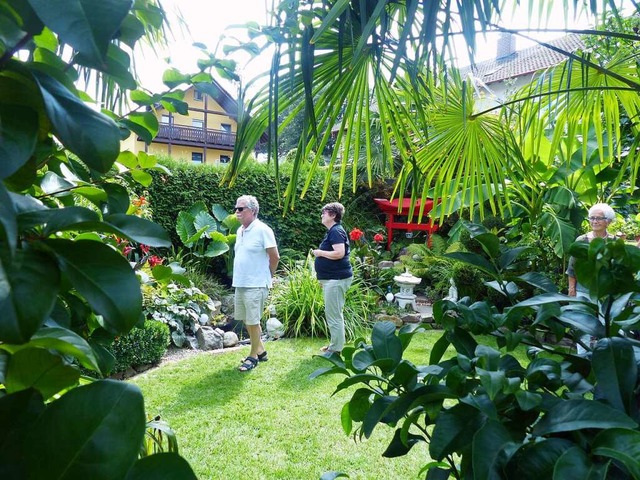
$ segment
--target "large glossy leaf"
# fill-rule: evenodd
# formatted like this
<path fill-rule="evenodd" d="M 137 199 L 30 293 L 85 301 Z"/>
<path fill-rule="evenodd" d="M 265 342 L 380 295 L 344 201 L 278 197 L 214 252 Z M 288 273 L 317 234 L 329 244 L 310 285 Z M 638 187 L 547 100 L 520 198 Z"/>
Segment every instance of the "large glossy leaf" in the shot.
<path fill-rule="evenodd" d="M 498 266 L 499 270 L 507 270 L 522 254 L 533 251 L 533 247 L 523 246 L 518 247 L 506 248 L 501 254 L 497 261 Z"/>
<path fill-rule="evenodd" d="M 480 368 L 475 368 L 482 385 L 486 391 L 490 399 L 494 400 L 497 395 L 507 386 L 507 380 L 503 371 L 488 371 Z"/>
<path fill-rule="evenodd" d="M 194 215 L 194 225 L 196 230 L 200 230 L 206 226 L 205 232 L 208 234 L 217 231 L 217 222 L 208 212 L 204 211 L 200 211 Z"/>
<path fill-rule="evenodd" d="M 352 359 L 352 363 L 354 370 L 359 371 L 364 371 L 372 365 L 375 361 L 373 353 L 369 350 L 360 350 L 355 353 Z"/>
<path fill-rule="evenodd" d="M 592 400 L 568 400 L 559 402 L 549 410 L 533 428 L 533 434 L 537 436 L 544 436 L 552 433 L 565 432 L 586 429 L 605 429 L 618 427 L 623 428 L 637 428 L 638 424 L 627 415 L 603 403 Z"/>
<path fill-rule="evenodd" d="M 70 190 L 77 185 L 71 182 L 52 171 L 45 172 L 45 174 L 41 182 L 40 186 L 45 193 L 52 195 L 69 195 L 71 194 Z"/>
<path fill-rule="evenodd" d="M 177 479 L 192 480 L 196 480 L 197 478 L 187 461 L 175 453 L 169 452 L 163 452 L 148 456 L 138 460 L 128 472 L 124 480 L 172 480 Z"/>
<path fill-rule="evenodd" d="M 5 344 L 0 345 L 0 347 L 10 352 L 14 353 L 26 348 L 41 348 L 55 350 L 61 353 L 75 358 L 85 367 L 97 371 L 99 370 L 97 361 L 93 351 L 87 341 L 72 331 L 61 327 L 53 326 L 51 327 L 44 327 L 34 334 L 28 343 L 19 345 Z"/>
<path fill-rule="evenodd" d="M 152 111 L 142 113 L 132 113 L 127 118 L 120 120 L 124 125 L 141 138 L 145 143 L 150 144 L 157 134 L 159 130 L 159 125 L 157 117 Z"/>
<path fill-rule="evenodd" d="M 600 339 L 593 350 L 592 359 L 592 367 L 596 377 L 597 385 L 597 397 L 605 399 L 611 406 L 636 418 L 638 410 L 636 390 L 638 375 L 638 369 L 633 346 L 628 340 L 616 337 Z"/>
<path fill-rule="evenodd" d="M 362 423 L 362 432 L 366 438 L 370 438 L 371 435 L 374 429 L 380 422 L 384 422 L 384 414 L 387 409 L 396 399 L 396 397 L 386 395 L 384 396 L 377 396 L 366 413 Z"/>
<path fill-rule="evenodd" d="M 80 370 L 69 365 L 63 361 L 62 357 L 42 348 L 25 348 L 12 355 L 9 364 L 5 384 L 7 393 L 14 393 L 18 391 L 33 388 L 39 391 L 45 400 L 62 390 L 76 385 L 80 376 Z"/>
<path fill-rule="evenodd" d="M 442 460 L 447 455 L 461 450 L 472 443 L 473 436 L 482 426 L 484 416 L 475 408 L 463 404 L 459 404 L 441 413 L 437 418 L 429 447 L 429 451 L 432 458 L 436 460 Z"/>
<path fill-rule="evenodd" d="M 70 281 L 73 286 L 88 302 L 96 313 L 103 316 L 106 328 L 115 334 L 127 332 L 139 321 L 142 311 L 142 299 L 139 282 L 129 263 L 120 253 L 105 245 L 97 242 L 82 240 L 75 242 L 62 239 L 44 240 L 47 247 L 51 249 L 58 259 L 63 274 Z"/>
<path fill-rule="evenodd" d="M 194 217 L 189 213 L 184 211 L 180 211 L 178 215 L 176 222 L 176 231 L 179 236 L 181 241 L 186 245 L 191 238 L 196 234 L 196 229 L 194 225 Z"/>
<path fill-rule="evenodd" d="M 38 115 L 34 110 L 24 105 L 8 105 L 0 102 L 0 137 L 2 140 L 0 143 L 0 158 L 2 158 L 2 162 L 0 162 L 0 179 L 6 178 L 18 171 L 18 169 L 24 165 L 34 152 L 36 144 L 38 129 Z"/>
<path fill-rule="evenodd" d="M 385 321 L 376 323 L 373 328 L 371 337 L 372 341 L 373 352 L 377 360 L 384 359 L 391 359 L 395 367 L 402 359 L 402 345 L 396 334 L 396 328 L 394 323 Z"/>
<path fill-rule="evenodd" d="M 17 245 L 18 237 L 18 232 L 16 215 L 13 206 L 12 200 L 3 182 L 0 182 L 0 226 L 3 228 L 0 228 L 0 244 L 6 244 L 9 250 L 5 253 L 13 254 Z"/>
<path fill-rule="evenodd" d="M 136 386 L 128 383 L 111 380 L 102 380 L 72 390 L 50 405 L 30 429 L 22 446 L 24 459 L 32 478 L 61 478 L 123 479 L 136 460 L 145 431 L 145 418 L 142 394 Z"/>
<path fill-rule="evenodd" d="M 27 228 L 44 225 L 44 235 L 49 236 L 61 231 L 71 230 L 76 229 L 80 230 L 83 224 L 96 223 L 100 220 L 97 213 L 87 208 L 75 206 L 40 210 L 19 215 L 19 221 L 22 228 Z"/>
<path fill-rule="evenodd" d="M 505 450 L 510 444 L 514 443 L 505 427 L 498 420 L 489 420 L 473 435 L 472 452 L 472 458 L 474 478 L 481 479 L 489 479 L 500 478 L 506 458 Z"/>
<path fill-rule="evenodd" d="M 49 28 L 60 35 L 61 40 L 88 57 L 95 63 L 103 61 L 110 43 L 133 4 L 132 0 L 106 0 L 98 2 L 87 0 L 29 0 L 29 4 L 37 11 L 38 15 Z"/>
<path fill-rule="evenodd" d="M 415 444 L 426 441 L 423 437 L 410 433 L 407 436 L 406 444 L 401 437 L 401 430 L 396 428 L 393 438 L 383 453 L 382 456 L 386 458 L 394 458 L 406 455 Z"/>
<path fill-rule="evenodd" d="M 0 323 L 0 341 L 17 344 L 27 342 L 46 320 L 53 309 L 60 284 L 60 273 L 54 260 L 49 256 L 41 252 L 29 249 L 17 251 L 12 265 L 7 269 L 0 263 L 0 309 L 2 316 Z"/>
<path fill-rule="evenodd" d="M 18 444 L 23 436 L 23 432 L 34 424 L 44 410 L 45 406 L 42 397 L 37 391 L 30 389 L 0 397 L 0 423 L 3 427 L 0 431 L 0 478 L 27 478 L 26 472 L 19 463 L 21 452 Z"/>
<path fill-rule="evenodd" d="M 63 84 L 46 74 L 33 69 L 32 73 L 38 84 L 44 101 L 45 108 L 55 134 L 63 144 L 89 166 L 99 172 L 104 173 L 108 171 L 118 156 L 120 147 L 120 135 L 118 127 L 110 118 L 90 108 L 74 95 Z"/>
<path fill-rule="evenodd" d="M 547 212 L 542 214 L 538 223 L 544 227 L 546 237 L 551 239 L 554 250 L 556 254 L 560 259 L 567 255 L 570 246 L 576 237 L 576 230 L 574 226 L 566 220 L 554 214 Z"/>
<path fill-rule="evenodd" d="M 616 460 L 624 465 L 634 479 L 640 478 L 640 432 L 636 430 L 617 428 L 612 428 L 599 433 L 593 441 L 593 454 L 608 457 Z"/>
<path fill-rule="evenodd" d="M 443 255 L 443 256 L 469 264 L 478 268 L 482 270 L 487 273 L 493 277 L 497 274 L 497 270 L 493 264 L 483 257 L 477 254 L 469 252 L 451 252 Z"/>
<path fill-rule="evenodd" d="M 108 183 L 103 186 L 103 188 L 107 196 L 107 206 L 106 211 L 102 212 L 106 215 L 121 214 L 127 213 L 130 204 L 129 193 L 125 187 L 116 183 Z"/>
<path fill-rule="evenodd" d="M 585 451 L 577 447 L 572 447 L 564 452 L 557 461 L 553 473 L 553 480 L 562 480 L 570 478 L 578 478 L 588 480 L 605 480 L 607 477 L 607 472 L 608 462 L 594 463 L 591 458 L 587 455 Z"/>
<path fill-rule="evenodd" d="M 112 43 L 108 47 L 107 55 L 104 60 L 98 63 L 94 62 L 83 54 L 79 54 L 75 57 L 75 61 L 78 65 L 90 68 L 108 75 L 109 81 L 117 83 L 122 89 L 131 90 L 137 88 L 137 83 L 131 72 L 131 59 L 128 53 L 123 50 L 119 46 Z"/>
<path fill-rule="evenodd" d="M 213 241 L 208 245 L 206 250 L 204 254 L 205 257 L 216 257 L 222 255 L 230 250 L 229 246 L 226 242 L 218 241 Z"/>
<path fill-rule="evenodd" d="M 537 288 L 541 289 L 544 293 L 557 293 L 558 289 L 557 285 L 550 280 L 544 275 L 537 272 L 528 272 L 524 274 L 519 276 L 518 278 Z"/>
<path fill-rule="evenodd" d="M 125 237 L 136 242 L 154 247 L 171 247 L 171 241 L 168 232 L 161 226 L 149 220 L 132 215 L 120 214 L 113 214 L 104 217 L 104 222 L 116 228 Z"/>
<path fill-rule="evenodd" d="M 521 480 L 536 480 L 552 478 L 554 469 L 557 461 L 563 453 L 574 445 L 571 441 L 557 438 L 539 439 L 535 442 L 530 442 L 526 443 L 519 448 L 511 458 L 507 467 L 508 477 Z"/>

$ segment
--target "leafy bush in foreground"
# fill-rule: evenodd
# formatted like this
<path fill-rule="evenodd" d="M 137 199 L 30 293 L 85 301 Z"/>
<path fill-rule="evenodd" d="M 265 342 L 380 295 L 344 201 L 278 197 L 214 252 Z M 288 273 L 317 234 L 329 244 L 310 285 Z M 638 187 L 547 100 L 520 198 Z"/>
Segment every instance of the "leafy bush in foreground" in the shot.
<path fill-rule="evenodd" d="M 145 108 L 123 115 L 106 110 L 138 87 L 130 69 L 130 52 L 144 34 L 157 40 L 163 29 L 164 15 L 155 0 L 119 1 L 2 1 L 0 55 L 0 370 L 0 478 L 34 478 L 150 479 L 162 476 L 185 479 L 195 478 L 189 464 L 174 451 L 140 458 L 146 425 L 143 393 L 133 384 L 111 380 L 90 381 L 80 375 L 80 366 L 104 376 L 112 370 L 115 360 L 107 348 L 116 336 L 125 334 L 141 321 L 142 299 L 138 278 L 123 255 L 109 244 L 116 238 L 135 244 L 167 249 L 171 242 L 162 227 L 135 215 L 129 198 L 133 182 L 148 187 L 150 169 L 160 168 L 147 153 L 120 152 L 120 140 L 132 131 L 149 141 L 157 131 L 157 118 Z M 180 93 L 150 95 L 139 90 L 130 97 L 142 108 L 164 101 L 181 108 Z M 106 95 L 94 101 L 105 108 L 101 111 L 85 103 L 90 98 L 74 86 L 81 71 L 85 80 L 96 79 L 96 93 Z"/>
<path fill-rule="evenodd" d="M 485 479 L 568 479 L 572 478 L 623 479 L 640 478 L 640 410 L 638 405 L 640 342 L 619 334 L 639 327 L 640 323 L 640 283 L 635 277 L 640 268 L 640 250 L 621 241 L 609 242 L 596 239 L 589 244 L 575 244 L 570 251 L 578 259 L 576 269 L 579 281 L 590 289 L 588 300 L 550 292 L 532 297 L 500 312 L 487 302 L 441 301 L 434 305 L 434 320 L 445 329 L 422 366 L 403 359 L 404 351 L 418 330 L 404 328 L 398 333 L 390 322 L 375 324 L 369 345 L 362 339 L 343 350 L 343 358 L 333 354 L 328 360 L 333 366 L 316 372 L 314 376 L 329 373 L 347 376 L 336 390 L 355 389 L 342 411 L 342 423 L 346 433 L 368 438 L 380 423 L 395 428 L 395 435 L 383 455 L 391 458 L 406 455 L 417 442 L 429 443 L 430 462 L 425 464 L 426 479 L 464 478 Z M 565 346 L 538 341 L 541 331 L 579 339 L 585 332 L 595 338 L 592 350 L 583 356 L 569 352 Z M 516 257 L 498 248 L 494 236 L 485 232 L 476 237 L 492 260 L 484 265 L 488 272 L 500 257 L 504 266 Z M 520 345 L 528 345 L 533 359 L 524 366 L 510 353 Z M 497 347 L 478 345 L 472 334 L 494 334 Z M 511 298 L 517 295 L 515 283 L 505 281 L 495 287 Z M 467 258 L 479 264 L 479 256 Z"/>

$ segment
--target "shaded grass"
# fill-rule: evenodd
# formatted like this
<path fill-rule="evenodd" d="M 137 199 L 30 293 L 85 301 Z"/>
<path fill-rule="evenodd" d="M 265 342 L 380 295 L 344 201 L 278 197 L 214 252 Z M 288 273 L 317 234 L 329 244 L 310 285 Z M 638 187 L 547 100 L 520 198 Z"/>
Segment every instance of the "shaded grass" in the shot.
<path fill-rule="evenodd" d="M 340 471 L 349 474 L 351 479 L 415 479 L 422 466 L 430 461 L 427 445 L 417 444 L 407 456 L 390 459 L 381 457 L 393 435 L 393 429 L 384 427 L 375 429 L 370 439 L 358 442 L 345 435 L 340 423 L 340 411 L 355 389 L 350 389 L 331 396 L 343 376 L 325 376 L 310 380 L 309 375 L 317 369 L 330 364 L 315 356 L 323 344 L 321 339 L 282 339 L 266 344 L 270 360 L 252 371 L 244 373 L 237 371 L 240 358 L 248 352 L 248 347 L 218 354 L 204 353 L 162 366 L 131 379 L 144 393 L 148 415 L 159 415 L 170 424 L 177 434 L 181 455 L 187 459 L 200 479 L 318 479 L 325 471 Z M 431 331 L 415 336 L 405 356 L 416 364 L 426 364 L 432 345 L 443 332 Z"/>

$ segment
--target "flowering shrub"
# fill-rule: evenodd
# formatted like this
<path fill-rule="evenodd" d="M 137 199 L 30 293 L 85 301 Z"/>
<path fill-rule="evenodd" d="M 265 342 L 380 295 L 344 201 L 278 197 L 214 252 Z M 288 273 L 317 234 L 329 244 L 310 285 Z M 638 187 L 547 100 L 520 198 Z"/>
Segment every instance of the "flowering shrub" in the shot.
<path fill-rule="evenodd" d="M 349 236 L 352 241 L 360 241 L 364 236 L 364 232 L 356 228 L 354 228 L 350 231 Z"/>
<path fill-rule="evenodd" d="M 150 267 L 152 268 L 163 263 L 164 259 L 160 257 L 155 255 L 152 255 L 147 258 Z"/>
<path fill-rule="evenodd" d="M 372 246 L 370 242 L 368 242 L 363 231 L 357 228 L 353 228 L 349 233 L 349 237 L 352 242 L 351 246 L 351 250 L 359 261 L 366 263 L 364 259 L 367 258 L 372 258 L 374 262 L 378 260 L 382 253 L 382 245 L 385 239 L 381 233 L 376 233 L 373 237 L 373 242 L 376 244 Z"/>

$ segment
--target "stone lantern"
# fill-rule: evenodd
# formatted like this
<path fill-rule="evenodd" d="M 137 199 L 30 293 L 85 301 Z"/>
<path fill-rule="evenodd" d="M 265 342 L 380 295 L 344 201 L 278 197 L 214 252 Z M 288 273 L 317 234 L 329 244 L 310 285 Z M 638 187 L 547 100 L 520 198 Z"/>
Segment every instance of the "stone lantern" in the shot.
<path fill-rule="evenodd" d="M 416 296 L 413 292 L 414 287 L 421 282 L 422 279 L 413 275 L 407 270 L 403 273 L 392 278 L 398 286 L 400 290 L 395 296 L 395 298 L 400 308 L 404 308 L 408 305 L 410 305 L 414 311 L 417 311 Z"/>

